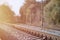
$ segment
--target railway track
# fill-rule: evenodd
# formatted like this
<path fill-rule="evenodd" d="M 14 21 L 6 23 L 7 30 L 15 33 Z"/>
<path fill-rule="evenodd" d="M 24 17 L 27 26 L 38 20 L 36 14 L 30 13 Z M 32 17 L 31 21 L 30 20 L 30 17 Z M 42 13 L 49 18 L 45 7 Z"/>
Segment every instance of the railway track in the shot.
<path fill-rule="evenodd" d="M 41 40 L 41 39 L 37 37 L 26 33 L 22 31 L 18 30 L 14 28 L 10 25 L 2 24 L 0 24 L 0 40 Z"/>
<path fill-rule="evenodd" d="M 48 30 L 50 32 L 46 32 L 47 30 L 43 29 L 43 30 L 40 28 L 35 27 L 26 25 L 23 26 L 23 23 L 22 25 L 20 24 L 21 25 L 15 24 L 10 24 L 8 25 L 13 25 L 13 27 L 17 29 L 27 33 L 32 35 L 43 39 L 46 38 L 49 40 L 49 39 L 54 40 L 60 40 L 60 32 L 58 31 L 54 31 L 56 30 L 52 31 L 54 30 Z M 30 28 L 31 27 L 33 28 Z M 36 28 L 36 29 L 35 30 L 35 28 Z M 46 31 L 43 31 L 44 30 Z M 59 33 L 58 34 L 58 32 L 59 32 Z M 56 35 L 56 33 L 57 33 L 57 34 Z"/>

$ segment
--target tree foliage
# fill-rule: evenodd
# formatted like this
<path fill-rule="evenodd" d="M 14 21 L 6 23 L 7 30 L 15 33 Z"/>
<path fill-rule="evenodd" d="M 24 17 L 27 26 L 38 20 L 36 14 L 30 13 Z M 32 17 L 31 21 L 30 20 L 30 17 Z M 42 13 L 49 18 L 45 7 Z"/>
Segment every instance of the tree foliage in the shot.
<path fill-rule="evenodd" d="M 56 24 L 54 25 L 59 24 L 60 24 L 60 0 L 51 0 L 44 8 L 44 13 L 45 21 L 51 24 Z"/>
<path fill-rule="evenodd" d="M 9 7 L 5 5 L 0 5 L 0 22 L 14 22 L 14 18 L 13 20 L 14 16 L 13 18 L 14 13 L 15 12 L 11 11 Z"/>

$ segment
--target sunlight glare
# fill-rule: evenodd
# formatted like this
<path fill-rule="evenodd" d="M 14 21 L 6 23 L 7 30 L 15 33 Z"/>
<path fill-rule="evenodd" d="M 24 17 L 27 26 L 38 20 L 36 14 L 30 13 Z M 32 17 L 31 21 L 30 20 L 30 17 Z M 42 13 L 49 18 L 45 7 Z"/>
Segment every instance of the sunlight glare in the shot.
<path fill-rule="evenodd" d="M 20 16 L 19 11 L 20 7 L 23 5 L 24 1 L 25 0 L 0 0 L 0 5 L 5 4 L 7 5 L 12 9 L 10 10 L 14 11 L 16 16 Z"/>
<path fill-rule="evenodd" d="M 46 0 L 37 0 L 35 1 L 40 2 L 44 1 Z"/>

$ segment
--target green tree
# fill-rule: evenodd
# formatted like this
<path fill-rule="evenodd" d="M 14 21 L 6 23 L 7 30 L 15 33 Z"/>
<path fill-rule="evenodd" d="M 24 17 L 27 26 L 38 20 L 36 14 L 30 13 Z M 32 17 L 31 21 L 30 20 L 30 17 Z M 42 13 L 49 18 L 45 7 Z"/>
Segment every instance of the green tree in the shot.
<path fill-rule="evenodd" d="M 45 21 L 50 24 L 56 24 L 54 25 L 59 24 L 60 24 L 60 0 L 51 0 L 44 8 L 44 13 Z"/>
<path fill-rule="evenodd" d="M 6 22 L 13 23 L 14 21 L 14 15 L 13 17 L 14 13 L 14 12 L 10 10 L 10 8 L 8 6 L 4 5 L 0 5 L 0 22 Z"/>

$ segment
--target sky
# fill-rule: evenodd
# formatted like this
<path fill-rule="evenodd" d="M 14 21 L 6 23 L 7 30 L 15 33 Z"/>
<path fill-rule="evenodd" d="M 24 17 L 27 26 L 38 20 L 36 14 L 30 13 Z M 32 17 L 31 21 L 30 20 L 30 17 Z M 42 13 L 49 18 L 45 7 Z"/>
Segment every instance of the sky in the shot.
<path fill-rule="evenodd" d="M 46 0 L 37 0 L 35 1 L 40 2 L 44 1 Z"/>
<path fill-rule="evenodd" d="M 19 14 L 19 10 L 22 5 L 24 4 L 24 0 L 0 0 L 0 5 L 4 4 L 9 6 L 11 9 L 11 10 L 15 12 L 15 16 L 21 16 Z"/>
<path fill-rule="evenodd" d="M 0 5 L 5 4 L 5 5 L 8 5 L 11 8 L 11 10 L 15 12 L 15 16 L 22 16 L 19 14 L 19 9 L 20 9 L 20 7 L 24 4 L 24 0 L 0 0 Z M 40 1 L 41 2 L 42 0 L 35 0 L 39 2 Z M 44 1 L 44 0 L 43 1 Z"/>

